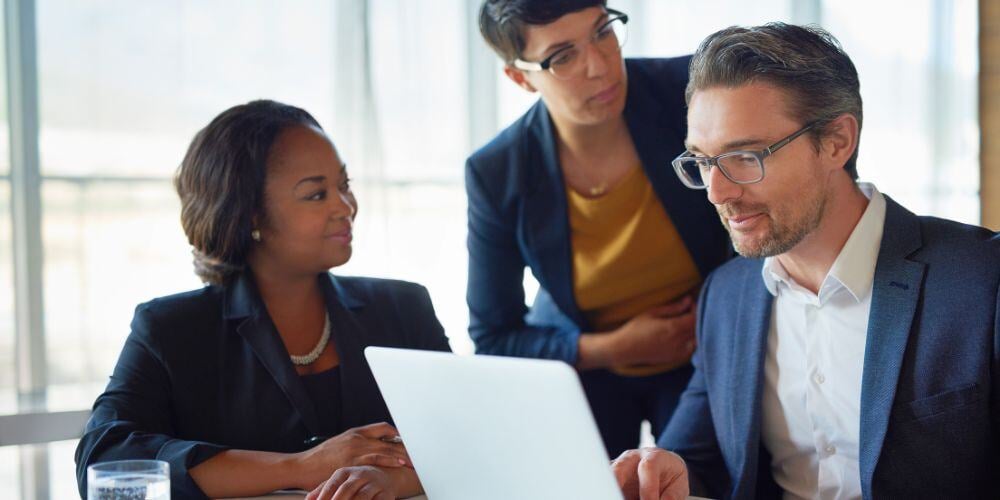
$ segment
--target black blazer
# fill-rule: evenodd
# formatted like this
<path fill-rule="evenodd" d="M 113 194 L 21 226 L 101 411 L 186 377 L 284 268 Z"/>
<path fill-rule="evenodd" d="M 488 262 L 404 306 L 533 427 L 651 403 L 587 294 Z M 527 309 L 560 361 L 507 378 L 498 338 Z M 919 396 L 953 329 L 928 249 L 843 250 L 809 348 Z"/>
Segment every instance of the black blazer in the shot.
<path fill-rule="evenodd" d="M 467 298 L 470 314 L 469 332 L 478 353 L 556 359 L 576 363 L 579 333 L 590 328 L 577 305 L 573 290 L 571 241 L 564 181 L 559 163 L 554 127 L 544 102 L 540 101 L 490 142 L 467 159 L 465 178 L 468 201 L 468 239 L 469 265 Z M 644 171 L 703 278 L 732 255 L 732 246 L 715 210 L 703 192 L 684 187 L 669 162 L 684 151 L 686 128 L 686 107 L 684 99 L 690 56 L 666 59 L 626 59 L 628 82 L 624 116 Z M 527 266 L 541 285 L 530 313 L 525 304 L 523 274 Z"/>
<path fill-rule="evenodd" d="M 150 301 L 137 307 L 130 332 L 106 391 L 96 400 L 91 417 L 76 452 L 77 475 L 81 496 L 86 496 L 86 467 L 97 462 L 127 459 L 157 459 L 169 462 L 173 498 L 205 498 L 187 470 L 229 448 L 281 452 L 297 452 L 305 449 L 304 440 L 320 433 L 315 409 L 292 364 L 249 273 L 242 274 L 229 286 L 214 286 Z M 342 393 L 342 423 L 345 428 L 392 420 L 362 352 L 366 346 L 373 345 L 448 351 L 449 346 L 425 288 L 414 283 L 378 279 L 321 275 L 320 280 L 332 324 L 333 340 L 339 352 Z"/>

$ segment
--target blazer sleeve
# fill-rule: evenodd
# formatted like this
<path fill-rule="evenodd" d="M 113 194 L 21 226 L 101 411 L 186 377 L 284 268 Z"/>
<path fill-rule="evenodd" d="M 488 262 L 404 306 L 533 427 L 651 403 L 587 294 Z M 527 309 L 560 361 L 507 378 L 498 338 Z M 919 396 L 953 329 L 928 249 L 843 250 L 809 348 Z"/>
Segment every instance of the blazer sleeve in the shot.
<path fill-rule="evenodd" d="M 415 285 L 417 299 L 413 301 L 414 309 L 411 313 L 404 316 L 404 320 L 413 319 L 418 328 L 414 331 L 416 340 L 414 344 L 420 349 L 451 352 L 448 339 L 441 324 L 436 315 L 431 298 L 427 289 L 421 285 Z"/>
<path fill-rule="evenodd" d="M 476 346 L 476 353 L 561 360 L 575 365 L 580 329 L 574 326 L 539 326 L 526 324 L 524 318 L 527 311 L 523 286 L 524 271 L 526 263 L 517 243 L 515 215 L 504 215 L 490 198 L 489 187 L 469 159 L 466 165 L 465 178 L 468 201 L 468 275 L 467 298 L 470 316 L 469 334 Z"/>
<path fill-rule="evenodd" d="M 714 498 L 724 498 L 730 489 L 728 471 L 722 455 L 712 417 L 712 411 L 705 379 L 706 360 L 703 349 L 696 349 L 692 359 L 694 371 L 688 386 L 683 393 L 671 420 L 657 441 L 659 447 L 675 452 L 683 458 L 687 466 L 692 494 Z M 712 275 L 709 275 L 700 293 L 696 331 L 698 343 L 702 343 L 705 307 L 707 294 L 710 287 Z"/>
<path fill-rule="evenodd" d="M 144 304 L 137 308 L 132 324 L 132 331 L 125 344 L 106 390 L 97 399 L 83 435 L 76 451 L 77 478 L 81 496 L 86 497 L 87 466 L 100 462 L 130 459 L 158 459 L 169 463 L 172 494 L 175 498 L 205 498 L 204 494 L 188 474 L 188 470 L 228 448 L 212 443 L 176 439 L 172 421 L 169 372 L 158 353 L 152 332 L 155 327 L 152 315 Z"/>

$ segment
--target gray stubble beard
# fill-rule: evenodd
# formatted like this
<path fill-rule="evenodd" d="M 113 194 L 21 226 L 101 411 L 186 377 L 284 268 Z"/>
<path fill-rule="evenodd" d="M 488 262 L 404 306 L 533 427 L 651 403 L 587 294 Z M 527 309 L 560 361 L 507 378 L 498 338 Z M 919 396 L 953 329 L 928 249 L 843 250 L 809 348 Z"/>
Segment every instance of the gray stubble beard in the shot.
<path fill-rule="evenodd" d="M 819 195 L 808 201 L 810 205 L 803 217 L 796 221 L 792 221 L 793 225 L 778 225 L 775 219 L 770 217 L 770 211 L 766 214 L 771 220 L 773 225 L 770 233 L 757 248 L 747 248 L 739 244 L 737 239 L 733 235 L 733 231 L 725 218 L 720 215 L 722 222 L 730 236 L 734 249 L 742 256 L 748 258 L 761 258 L 775 256 L 789 251 L 797 245 L 809 234 L 817 228 L 822 220 L 827 200 L 827 195 L 826 191 L 820 191 Z"/>

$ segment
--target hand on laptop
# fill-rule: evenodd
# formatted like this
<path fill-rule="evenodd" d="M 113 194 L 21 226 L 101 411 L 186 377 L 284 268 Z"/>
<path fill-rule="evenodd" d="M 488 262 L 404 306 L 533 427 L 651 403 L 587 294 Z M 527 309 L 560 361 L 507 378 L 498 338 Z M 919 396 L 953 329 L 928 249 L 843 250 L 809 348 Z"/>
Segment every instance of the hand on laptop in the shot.
<path fill-rule="evenodd" d="M 306 496 L 305 500 L 349 500 L 354 499 L 377 500 L 395 500 L 397 496 L 393 483 L 389 475 L 383 470 L 370 466 L 359 466 L 355 467 L 347 467 L 339 469 L 326 481 L 318 486 Z"/>
<path fill-rule="evenodd" d="M 678 455 L 663 449 L 650 447 L 636 450 L 628 450 L 611 462 L 612 471 L 626 500 L 685 500 L 689 494 L 687 470 L 683 460 Z"/>
<path fill-rule="evenodd" d="M 383 422 L 350 429 L 321 443 L 313 448 L 300 453 L 297 460 L 306 477 L 303 482 L 310 485 L 320 484 L 330 478 L 330 472 L 344 467 L 361 466 L 375 466 L 389 468 L 412 467 L 409 457 L 404 446 L 398 439 L 398 432 L 392 425 Z"/>

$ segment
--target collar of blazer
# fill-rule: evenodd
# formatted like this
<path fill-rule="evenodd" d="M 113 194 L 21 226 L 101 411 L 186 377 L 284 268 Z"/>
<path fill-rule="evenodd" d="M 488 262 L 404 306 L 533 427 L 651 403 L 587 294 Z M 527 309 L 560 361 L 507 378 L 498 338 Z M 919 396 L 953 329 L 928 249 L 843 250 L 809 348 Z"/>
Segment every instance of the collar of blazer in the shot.
<path fill-rule="evenodd" d="M 887 196 L 885 227 L 875 271 L 862 377 L 859 463 L 863 494 L 868 498 L 872 496 L 871 488 L 873 476 L 888 428 L 890 415 L 898 386 L 900 373 L 912 324 L 920 300 L 926 268 L 926 264 L 910 258 L 924 244 L 919 218 Z"/>
<path fill-rule="evenodd" d="M 258 359 L 287 397 L 302 421 L 309 434 L 313 436 L 321 434 L 318 415 L 288 356 L 279 336 L 267 314 L 251 273 L 247 271 L 236 278 L 226 289 L 224 308 L 224 318 L 237 321 L 235 332 L 243 337 Z M 332 339 L 340 355 L 342 397 L 344 425 L 352 427 L 364 422 L 367 416 L 380 408 L 379 401 L 372 401 L 378 396 L 357 388 L 360 379 L 364 379 L 365 368 L 363 355 L 364 343 L 361 339 L 365 329 L 355 313 L 366 303 L 362 298 L 330 273 L 318 276 L 327 304 L 327 308 L 333 327 Z"/>
<path fill-rule="evenodd" d="M 263 304 L 255 281 L 250 271 L 246 270 L 238 275 L 225 289 L 225 297 L 223 315 L 224 319 L 236 319 L 256 315 Z M 355 309 L 363 307 L 366 303 L 363 297 L 346 287 L 333 274 L 326 273 L 318 276 L 321 288 L 328 302 L 333 301 L 349 309 Z"/>

